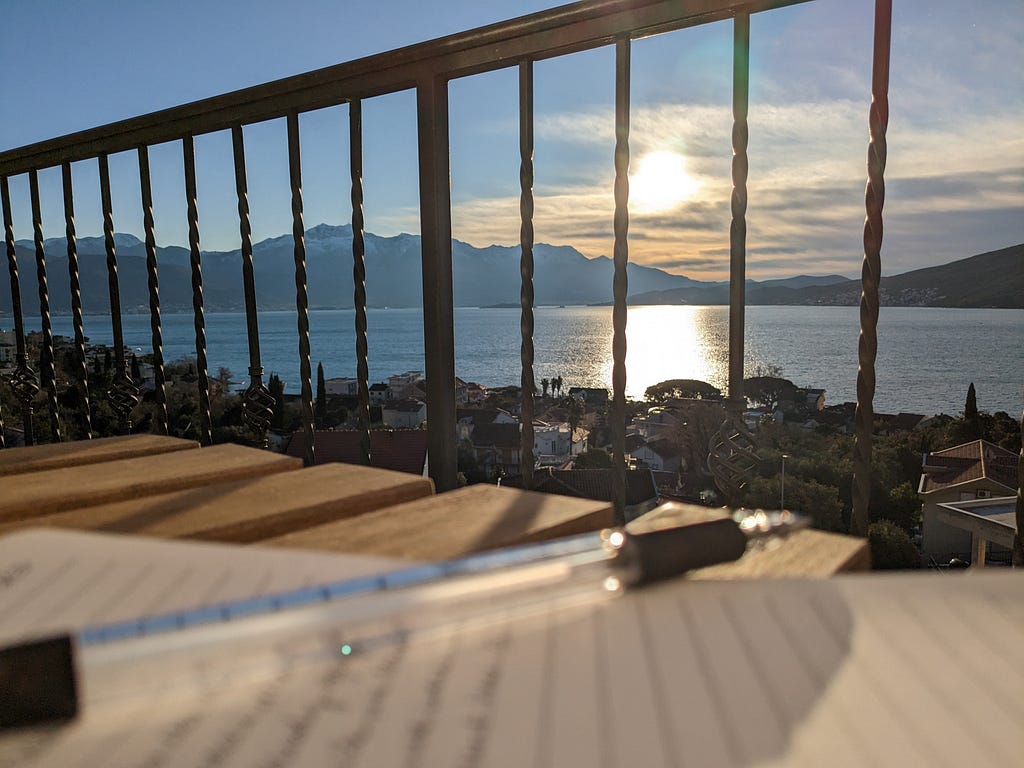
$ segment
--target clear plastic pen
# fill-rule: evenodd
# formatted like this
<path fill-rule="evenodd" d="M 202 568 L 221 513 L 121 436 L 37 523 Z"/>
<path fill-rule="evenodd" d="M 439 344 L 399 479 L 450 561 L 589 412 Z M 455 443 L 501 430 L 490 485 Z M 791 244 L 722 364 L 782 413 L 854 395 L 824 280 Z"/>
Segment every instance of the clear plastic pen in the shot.
<path fill-rule="evenodd" d="M 82 709 L 129 703 L 157 691 L 199 695 L 238 682 L 271 677 L 301 664 L 335 660 L 364 653 L 380 645 L 460 627 L 458 631 L 533 612 L 614 597 L 627 589 L 742 556 L 749 539 L 802 527 L 806 519 L 788 512 L 742 512 L 731 518 L 719 515 L 691 523 L 643 533 L 612 529 L 402 569 L 378 576 L 334 583 L 96 627 L 0 649 L 0 728 L 70 719 Z"/>

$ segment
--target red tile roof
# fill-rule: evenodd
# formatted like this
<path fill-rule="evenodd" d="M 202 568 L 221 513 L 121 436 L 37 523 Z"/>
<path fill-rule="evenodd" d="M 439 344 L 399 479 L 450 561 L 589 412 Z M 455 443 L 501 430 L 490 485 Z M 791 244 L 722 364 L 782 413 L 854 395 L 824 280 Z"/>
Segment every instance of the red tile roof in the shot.
<path fill-rule="evenodd" d="M 1017 489 L 1016 473 L 1018 457 L 1012 452 L 985 440 L 978 440 L 934 452 L 925 455 L 920 488 L 922 494 L 985 478 L 1004 486 L 1011 492 Z"/>
<path fill-rule="evenodd" d="M 372 430 L 370 436 L 371 466 L 419 475 L 423 474 L 426 460 L 427 434 L 426 430 Z M 356 430 L 327 430 L 314 432 L 314 447 L 317 464 L 335 462 L 355 464 L 361 464 L 360 432 Z M 305 432 L 294 433 L 288 444 L 286 454 L 303 458 L 305 447 Z"/>

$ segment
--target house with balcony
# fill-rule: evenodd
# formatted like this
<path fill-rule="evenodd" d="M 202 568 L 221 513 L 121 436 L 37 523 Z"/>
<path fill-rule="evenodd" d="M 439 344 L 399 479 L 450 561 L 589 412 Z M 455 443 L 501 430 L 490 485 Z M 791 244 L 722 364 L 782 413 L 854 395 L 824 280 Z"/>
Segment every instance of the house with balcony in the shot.
<path fill-rule="evenodd" d="M 564 422 L 558 423 L 550 423 L 539 421 L 534 421 L 534 454 L 537 464 L 541 466 L 560 466 L 569 460 L 573 454 L 573 449 L 580 450 L 570 425 Z"/>
<path fill-rule="evenodd" d="M 922 502 L 922 554 L 926 561 L 946 563 L 953 557 L 965 560 L 979 559 L 972 548 L 975 531 L 967 526 L 951 524 L 953 518 L 947 505 L 1009 496 L 1016 493 L 1019 456 L 999 446 L 984 440 L 975 441 L 925 454 L 923 458 L 918 494 Z"/>
<path fill-rule="evenodd" d="M 473 428 L 470 439 L 477 464 L 487 477 L 492 477 L 499 471 L 505 475 L 515 475 L 521 471 L 521 458 L 522 454 L 521 431 L 519 422 L 511 423 L 492 422 L 477 425 Z"/>

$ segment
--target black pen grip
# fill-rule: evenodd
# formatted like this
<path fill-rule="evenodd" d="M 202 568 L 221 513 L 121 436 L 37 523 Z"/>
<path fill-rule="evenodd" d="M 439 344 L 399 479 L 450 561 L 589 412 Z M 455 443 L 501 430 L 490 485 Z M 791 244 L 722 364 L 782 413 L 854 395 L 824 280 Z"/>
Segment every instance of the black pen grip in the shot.
<path fill-rule="evenodd" d="M 746 550 L 747 538 L 733 518 L 723 517 L 717 519 L 705 520 L 654 531 L 626 535 L 626 541 L 615 564 L 626 570 L 628 586 L 636 586 L 677 576 L 691 570 L 738 559 Z"/>

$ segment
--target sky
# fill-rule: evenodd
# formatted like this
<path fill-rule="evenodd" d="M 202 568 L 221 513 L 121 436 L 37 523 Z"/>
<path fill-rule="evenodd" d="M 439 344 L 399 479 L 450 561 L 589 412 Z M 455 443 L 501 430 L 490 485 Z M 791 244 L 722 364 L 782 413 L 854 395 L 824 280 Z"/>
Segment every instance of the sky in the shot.
<path fill-rule="evenodd" d="M 5 150 L 558 5 L 541 0 L 379 0 L 367 4 L 328 0 L 180 0 L 174 3 L 109 0 L 0 0 L 4 34 L 0 43 L 1 149 Z M 1024 242 L 1024 7 L 1019 0 L 894 0 L 883 274 L 894 274 Z M 873 6 L 871 0 L 817 0 L 808 4 L 757 14 L 751 20 L 750 148 L 747 277 L 762 279 L 804 274 L 859 275 L 862 255 Z M 630 260 L 698 279 L 728 279 L 730 204 L 732 23 L 721 22 L 633 42 L 632 60 Z M 613 242 L 614 50 L 605 48 L 536 64 L 536 240 L 574 246 L 588 256 L 611 255 Z M 450 86 L 453 236 L 478 246 L 519 243 L 517 72 L 505 70 L 453 81 Z M 411 90 L 364 102 L 365 228 L 382 236 L 419 231 L 415 95 Z M 347 106 L 301 116 L 305 225 L 349 223 Z M 291 232 L 284 120 L 245 127 L 252 223 L 255 240 Z M 239 244 L 229 136 L 223 132 L 196 138 L 201 239 L 204 250 L 234 250 Z M 187 244 L 180 142 L 150 148 L 158 244 Z M 110 157 L 116 230 L 142 236 L 136 155 L 124 153 Z M 102 233 L 96 162 L 74 163 L 78 235 Z M 40 172 L 45 237 L 64 236 L 59 168 Z M 32 238 L 27 176 L 10 178 L 17 238 Z"/>

